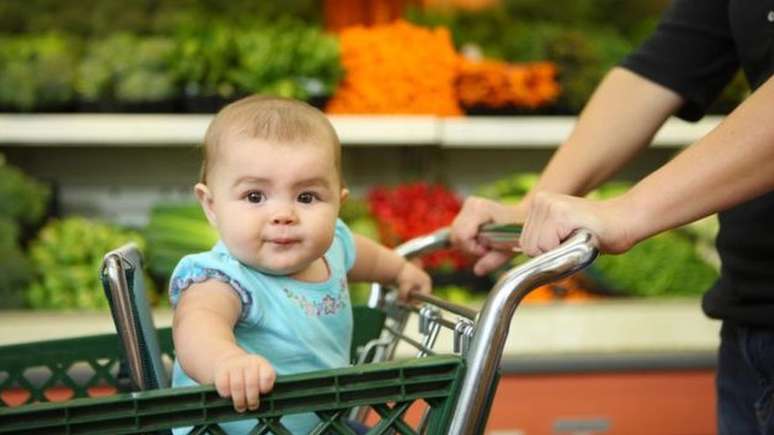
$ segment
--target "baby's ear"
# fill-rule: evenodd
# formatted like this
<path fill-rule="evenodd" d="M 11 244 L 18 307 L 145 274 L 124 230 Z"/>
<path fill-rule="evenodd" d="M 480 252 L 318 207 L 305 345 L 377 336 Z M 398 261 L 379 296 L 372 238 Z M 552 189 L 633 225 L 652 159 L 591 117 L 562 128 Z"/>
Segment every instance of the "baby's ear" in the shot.
<path fill-rule="evenodd" d="M 342 188 L 340 194 L 340 203 L 343 204 L 349 196 L 350 191 L 346 188 Z"/>
<path fill-rule="evenodd" d="M 194 187 L 194 192 L 206 217 L 212 226 L 217 226 L 217 221 L 216 216 L 213 209 L 213 200 L 212 195 L 209 189 L 205 184 L 201 183 L 197 183 Z"/>

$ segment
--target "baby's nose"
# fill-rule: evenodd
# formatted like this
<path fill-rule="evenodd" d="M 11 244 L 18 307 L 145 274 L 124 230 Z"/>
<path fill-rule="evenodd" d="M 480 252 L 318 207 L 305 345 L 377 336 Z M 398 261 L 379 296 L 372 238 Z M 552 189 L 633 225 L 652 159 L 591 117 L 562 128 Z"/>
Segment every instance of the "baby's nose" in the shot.
<path fill-rule="evenodd" d="M 288 209 L 279 211 L 274 215 L 272 219 L 272 223 L 278 225 L 286 225 L 293 224 L 296 220 L 295 214 L 292 210 Z"/>

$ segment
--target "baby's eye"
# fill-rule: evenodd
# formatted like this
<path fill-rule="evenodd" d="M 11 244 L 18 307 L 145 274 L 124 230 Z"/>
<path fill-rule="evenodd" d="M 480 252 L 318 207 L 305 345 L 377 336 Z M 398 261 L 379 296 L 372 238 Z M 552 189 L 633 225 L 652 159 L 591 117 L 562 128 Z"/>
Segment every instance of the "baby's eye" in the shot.
<path fill-rule="evenodd" d="M 317 199 L 318 199 L 318 197 L 315 193 L 311 192 L 301 192 L 298 197 L 298 201 L 302 203 L 307 204 L 311 203 Z"/>
<path fill-rule="evenodd" d="M 265 194 L 263 192 L 257 191 L 251 191 L 246 194 L 245 198 L 251 203 L 258 203 L 262 202 L 265 198 Z"/>

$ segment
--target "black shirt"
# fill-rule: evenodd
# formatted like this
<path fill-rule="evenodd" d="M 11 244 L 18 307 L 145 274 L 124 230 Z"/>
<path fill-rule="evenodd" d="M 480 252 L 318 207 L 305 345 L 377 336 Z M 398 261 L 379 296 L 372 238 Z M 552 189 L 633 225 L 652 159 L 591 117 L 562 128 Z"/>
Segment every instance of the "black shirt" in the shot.
<path fill-rule="evenodd" d="M 753 90 L 767 81 L 774 71 L 774 0 L 675 0 L 665 13 L 655 33 L 634 53 L 622 62 L 622 66 L 640 75 L 675 91 L 685 99 L 685 103 L 676 115 L 687 120 L 698 120 L 741 66 Z M 704 297 L 703 308 L 707 315 L 744 324 L 774 327 L 774 192 L 770 192 L 719 214 L 720 228 L 717 238 L 717 248 L 722 261 L 720 278 Z M 733 143 L 728 143 L 728 153 L 734 153 Z"/>

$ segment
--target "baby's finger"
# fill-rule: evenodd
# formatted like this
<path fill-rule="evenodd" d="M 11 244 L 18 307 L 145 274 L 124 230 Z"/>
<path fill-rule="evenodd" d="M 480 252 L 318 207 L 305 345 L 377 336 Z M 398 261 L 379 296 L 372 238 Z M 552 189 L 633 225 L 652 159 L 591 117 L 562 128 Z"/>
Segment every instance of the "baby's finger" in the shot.
<path fill-rule="evenodd" d="M 216 374 L 214 381 L 215 386 L 218 393 L 221 397 L 226 398 L 230 396 L 230 378 L 228 372 L 224 372 L 222 373 Z"/>
<path fill-rule="evenodd" d="M 259 388 L 261 393 L 265 394 L 271 391 L 273 387 L 274 383 L 276 379 L 276 373 L 274 369 L 269 364 L 265 364 L 261 366 L 259 374 Z"/>
<path fill-rule="evenodd" d="M 231 395 L 234 408 L 237 412 L 244 412 L 246 408 L 244 375 L 241 368 L 241 367 L 233 370 L 230 375 L 230 379 Z"/>
<path fill-rule="evenodd" d="M 259 383 L 260 369 L 258 365 L 253 364 L 244 369 L 246 403 L 248 410 L 256 410 L 259 405 L 260 388 Z"/>
<path fill-rule="evenodd" d="M 422 282 L 419 287 L 419 292 L 426 294 L 428 294 L 432 293 L 432 282 L 429 278 L 428 280 Z"/>
<path fill-rule="evenodd" d="M 399 298 L 404 302 L 409 300 L 411 291 L 415 288 L 413 284 L 403 283 L 401 283 L 398 288 L 399 292 Z"/>

